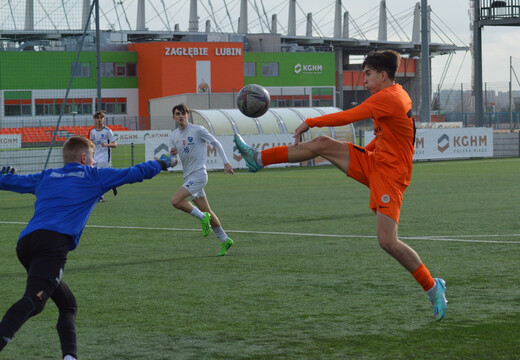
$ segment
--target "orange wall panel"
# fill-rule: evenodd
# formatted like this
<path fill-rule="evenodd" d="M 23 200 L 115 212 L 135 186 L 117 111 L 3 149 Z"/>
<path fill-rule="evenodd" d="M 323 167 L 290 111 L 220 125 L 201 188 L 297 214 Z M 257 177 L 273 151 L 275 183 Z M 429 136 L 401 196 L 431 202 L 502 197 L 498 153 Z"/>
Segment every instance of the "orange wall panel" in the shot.
<path fill-rule="evenodd" d="M 130 44 L 129 50 L 138 52 L 139 115 L 148 116 L 148 103 L 150 99 L 187 93 L 214 92 L 212 93 L 239 91 L 243 86 L 243 43 L 195 42 L 155 42 Z"/>
<path fill-rule="evenodd" d="M 363 84 L 364 75 L 363 71 L 359 70 L 347 70 L 343 71 L 343 86 L 344 90 L 364 89 L 364 82 Z"/>
<path fill-rule="evenodd" d="M 415 77 L 416 71 L 416 61 L 415 59 L 405 58 L 401 58 L 400 66 L 399 67 L 396 75 L 400 77 Z"/>

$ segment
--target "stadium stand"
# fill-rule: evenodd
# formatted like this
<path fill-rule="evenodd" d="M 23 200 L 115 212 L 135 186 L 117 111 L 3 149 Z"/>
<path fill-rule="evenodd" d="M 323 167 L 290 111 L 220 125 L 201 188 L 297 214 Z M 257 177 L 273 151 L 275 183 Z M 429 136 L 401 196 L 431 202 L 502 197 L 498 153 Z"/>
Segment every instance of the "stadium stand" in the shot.
<path fill-rule="evenodd" d="M 22 138 L 22 146 L 44 146 L 51 142 L 53 133 L 57 129 L 53 126 L 40 127 L 7 128 L 0 128 L 0 135 L 9 134 L 20 134 Z M 56 139 L 57 143 L 64 143 L 69 136 L 77 135 L 87 137 L 91 127 L 89 126 L 62 126 L 58 128 Z M 114 131 L 129 131 L 129 128 L 121 125 L 108 125 L 109 128 Z"/>

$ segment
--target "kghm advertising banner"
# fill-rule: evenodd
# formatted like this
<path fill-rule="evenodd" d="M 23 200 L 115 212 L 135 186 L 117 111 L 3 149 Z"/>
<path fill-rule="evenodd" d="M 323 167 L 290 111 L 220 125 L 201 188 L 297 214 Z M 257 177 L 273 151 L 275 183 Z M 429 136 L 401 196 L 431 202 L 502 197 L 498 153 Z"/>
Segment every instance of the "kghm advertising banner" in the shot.
<path fill-rule="evenodd" d="M 143 131 L 114 131 L 113 133 L 116 141 L 118 145 L 141 144 L 145 144 L 147 138 L 153 139 L 158 138 L 164 141 L 168 142 L 170 130 L 145 130 Z"/>
<path fill-rule="evenodd" d="M 435 160 L 465 158 L 480 158 L 493 156 L 493 128 L 440 128 L 438 129 L 417 129 L 416 138 L 414 160 Z M 374 137 L 373 132 L 365 131 L 365 144 L 368 144 Z"/>
<path fill-rule="evenodd" d="M 249 145 L 261 151 L 262 150 L 276 146 L 289 145 L 293 143 L 293 139 L 291 134 L 274 134 L 272 135 L 244 135 L 243 138 Z M 145 156 L 146 160 L 152 160 L 160 158 L 161 154 L 169 154 L 169 138 L 161 136 L 147 136 L 145 140 Z M 221 143 L 227 157 L 234 169 L 243 169 L 247 168 L 245 161 L 238 151 L 233 141 L 233 136 L 216 136 L 217 140 Z M 217 150 L 214 146 L 207 144 L 207 158 L 206 165 L 207 169 L 223 169 L 224 165 L 221 158 Z M 294 164 L 280 164 L 270 165 L 270 167 L 300 166 L 299 162 Z M 182 170 L 182 165 L 180 161 L 173 169 L 174 171 Z"/>
<path fill-rule="evenodd" d="M 15 148 L 22 148 L 21 143 L 22 143 L 20 134 L 7 134 L 3 135 L 0 135 L 0 149 Z"/>

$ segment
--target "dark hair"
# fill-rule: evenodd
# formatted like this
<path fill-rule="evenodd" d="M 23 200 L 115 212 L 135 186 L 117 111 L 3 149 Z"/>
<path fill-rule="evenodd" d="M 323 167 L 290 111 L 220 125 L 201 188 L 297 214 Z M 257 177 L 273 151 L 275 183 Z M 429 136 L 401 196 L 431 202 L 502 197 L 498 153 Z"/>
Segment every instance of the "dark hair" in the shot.
<path fill-rule="evenodd" d="M 98 111 L 94 113 L 93 117 L 96 118 L 105 117 L 105 113 L 102 109 L 101 111 Z"/>
<path fill-rule="evenodd" d="M 71 162 L 77 162 L 81 159 L 81 154 L 89 150 L 95 148 L 95 144 L 90 140 L 81 136 L 72 136 L 63 144 L 62 152 L 64 164 L 67 164 Z"/>
<path fill-rule="evenodd" d="M 368 53 L 363 62 L 362 68 L 368 67 L 375 70 L 379 73 L 385 71 L 391 80 L 395 80 L 396 73 L 400 63 L 401 58 L 400 54 L 396 51 L 392 50 L 375 50 Z"/>
<path fill-rule="evenodd" d="M 184 104 L 179 104 L 175 106 L 174 106 L 172 110 L 172 114 L 174 114 L 176 110 L 183 114 L 189 114 L 190 111 L 188 107 Z"/>

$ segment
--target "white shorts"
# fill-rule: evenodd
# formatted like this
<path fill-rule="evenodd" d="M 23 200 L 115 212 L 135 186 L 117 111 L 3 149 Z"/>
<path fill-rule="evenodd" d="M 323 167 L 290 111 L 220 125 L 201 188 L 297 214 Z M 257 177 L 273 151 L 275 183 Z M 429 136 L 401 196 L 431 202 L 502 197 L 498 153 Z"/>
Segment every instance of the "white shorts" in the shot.
<path fill-rule="evenodd" d="M 188 177 L 184 178 L 184 182 L 183 187 L 186 188 L 191 195 L 191 200 L 207 196 L 206 195 L 204 189 L 204 188 L 208 181 L 208 176 L 206 171 L 202 170 L 203 171 L 198 171 L 191 174 Z"/>

